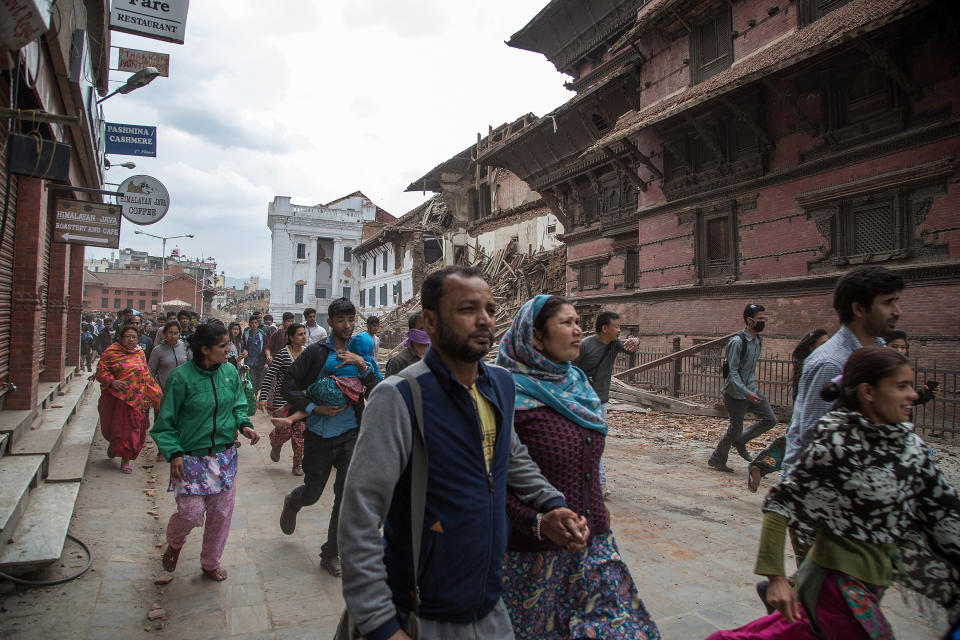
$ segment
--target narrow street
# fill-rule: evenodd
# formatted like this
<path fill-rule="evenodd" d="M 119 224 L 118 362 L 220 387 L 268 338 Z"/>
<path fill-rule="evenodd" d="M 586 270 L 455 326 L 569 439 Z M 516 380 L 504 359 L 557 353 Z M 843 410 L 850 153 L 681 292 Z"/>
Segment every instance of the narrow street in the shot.
<path fill-rule="evenodd" d="M 164 527 L 175 503 L 166 490 L 167 464 L 155 461 L 155 448 L 149 443 L 135 464 L 133 476 L 120 474 L 116 462 L 105 459 L 105 442 L 97 435 L 70 532 L 91 546 L 95 558 L 92 570 L 77 580 L 56 587 L 19 588 L 0 596 L 0 626 L 3 638 L 56 640 L 70 638 L 104 640 L 161 635 L 186 640 L 213 638 L 247 639 L 332 638 L 341 608 L 340 581 L 319 570 L 319 554 L 333 493 L 300 514 L 296 534 L 285 537 L 277 526 L 282 496 L 301 481 L 290 473 L 290 449 L 286 447 L 280 463 L 271 463 L 265 438 L 257 447 L 242 446 L 236 510 L 223 564 L 229 573 L 228 581 L 218 584 L 202 579 L 199 569 L 200 530 L 191 535 L 169 584 L 157 585 L 155 580 L 169 576 L 160 567 Z M 743 485 L 745 462 L 730 460 L 738 474 L 712 473 L 703 463 L 709 453 L 708 435 L 685 438 L 684 425 L 702 424 L 704 435 L 719 427 L 716 419 L 614 412 L 606 459 L 612 493 L 609 502 L 615 534 L 647 606 L 667 640 L 699 640 L 718 628 L 736 627 L 764 613 L 754 591 L 753 558 L 760 528 L 762 493 L 750 494 Z M 924 618 L 890 590 L 884 607 L 900 640 L 939 639 L 938 621 Z M 81 549 L 69 541 L 60 567 L 49 568 L 44 579 L 68 575 L 83 564 Z M 259 414 L 254 421 L 262 437 L 270 430 L 267 419 Z M 147 620 L 152 609 L 158 620 Z"/>

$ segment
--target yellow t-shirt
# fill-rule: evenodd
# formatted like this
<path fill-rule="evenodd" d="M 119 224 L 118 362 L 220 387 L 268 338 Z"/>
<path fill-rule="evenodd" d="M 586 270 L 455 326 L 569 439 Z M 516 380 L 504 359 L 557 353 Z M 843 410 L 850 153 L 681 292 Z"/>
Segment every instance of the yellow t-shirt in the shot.
<path fill-rule="evenodd" d="M 496 433 L 496 420 L 494 410 L 492 406 L 487 399 L 482 396 L 474 383 L 467 389 L 473 400 L 481 423 L 483 451 L 488 473 L 491 469 Z"/>

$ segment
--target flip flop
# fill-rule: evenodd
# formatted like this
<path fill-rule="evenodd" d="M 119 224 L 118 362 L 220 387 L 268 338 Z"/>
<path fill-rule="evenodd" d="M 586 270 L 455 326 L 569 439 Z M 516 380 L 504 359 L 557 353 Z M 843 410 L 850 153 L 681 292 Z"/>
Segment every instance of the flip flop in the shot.
<path fill-rule="evenodd" d="M 175 549 L 169 546 L 168 546 L 162 556 L 162 567 L 168 572 L 173 572 L 176 568 L 181 549 Z"/>
<path fill-rule="evenodd" d="M 127 465 L 122 465 L 120 468 L 121 472 L 127 474 L 131 474 L 133 473 L 133 469 L 131 465 L 129 464 L 125 464 Z"/>
<path fill-rule="evenodd" d="M 223 581 L 227 579 L 227 572 L 223 568 L 219 567 L 217 569 L 211 570 L 206 569 L 202 569 L 203 575 L 205 578 L 216 582 Z"/>

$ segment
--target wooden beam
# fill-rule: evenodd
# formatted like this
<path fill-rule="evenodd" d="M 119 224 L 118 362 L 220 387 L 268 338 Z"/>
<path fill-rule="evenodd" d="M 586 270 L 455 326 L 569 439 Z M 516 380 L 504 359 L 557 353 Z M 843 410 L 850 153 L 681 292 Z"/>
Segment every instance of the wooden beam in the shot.
<path fill-rule="evenodd" d="M 854 42 L 870 59 L 908 95 L 915 96 L 919 94 L 919 89 L 906 75 L 884 50 L 877 48 L 869 43 L 865 37 L 855 38 Z"/>
<path fill-rule="evenodd" d="M 638 158 L 640 162 L 646 166 L 658 179 L 663 180 L 663 172 L 655 166 L 650 158 L 638 149 L 627 137 L 619 141 L 634 155 Z"/>
<path fill-rule="evenodd" d="M 717 145 L 711 133 L 699 122 L 687 113 L 684 113 L 683 116 L 685 121 L 696 130 L 697 134 L 707 145 L 711 151 L 721 163 L 725 163 L 727 159 L 725 155 Z"/>
<path fill-rule="evenodd" d="M 660 138 L 664 148 L 674 156 L 679 165 L 690 168 L 690 164 L 685 154 L 672 143 L 666 135 L 662 133 L 658 128 L 651 127 L 655 134 Z"/>
<path fill-rule="evenodd" d="M 806 130 L 809 135 L 814 136 L 818 135 L 819 131 L 817 126 L 800 110 L 792 96 L 778 87 L 768 78 L 763 78 L 761 81 L 766 88 L 775 96 L 778 106 L 785 106 L 800 122 L 802 127 Z"/>
<path fill-rule="evenodd" d="M 615 152 L 608 147 L 604 146 L 602 149 L 604 153 L 614 161 L 614 162 L 627 176 L 641 191 L 647 191 L 647 183 L 640 178 L 632 167 L 628 164 Z"/>
<path fill-rule="evenodd" d="M 63 125 L 80 125 L 80 117 L 54 114 L 36 110 L 23 110 L 0 107 L 0 118 L 13 118 L 31 122 L 52 123 Z"/>
<path fill-rule="evenodd" d="M 675 9 L 671 10 L 676 19 L 686 30 L 688 34 L 692 33 L 692 29 L 683 19 Z"/>
<path fill-rule="evenodd" d="M 725 96 L 719 98 L 723 104 L 760 139 L 761 143 L 768 149 L 774 149 L 774 143 L 764 129 L 747 113 L 732 100 Z"/>
<path fill-rule="evenodd" d="M 672 361 L 695 353 L 702 350 L 723 344 L 740 332 L 738 331 L 722 337 L 678 351 L 644 364 L 613 375 L 614 377 L 621 378 L 641 372 L 650 369 L 659 367 Z"/>

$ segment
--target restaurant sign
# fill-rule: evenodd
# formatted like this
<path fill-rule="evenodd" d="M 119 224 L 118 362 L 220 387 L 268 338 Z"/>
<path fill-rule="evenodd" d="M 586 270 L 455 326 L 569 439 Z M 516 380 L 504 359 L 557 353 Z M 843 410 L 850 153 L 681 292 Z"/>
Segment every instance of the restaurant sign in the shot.
<path fill-rule="evenodd" d="M 183 44 L 186 21 L 188 12 L 189 0 L 114 0 L 111 8 L 110 29 L 150 38 Z"/>

